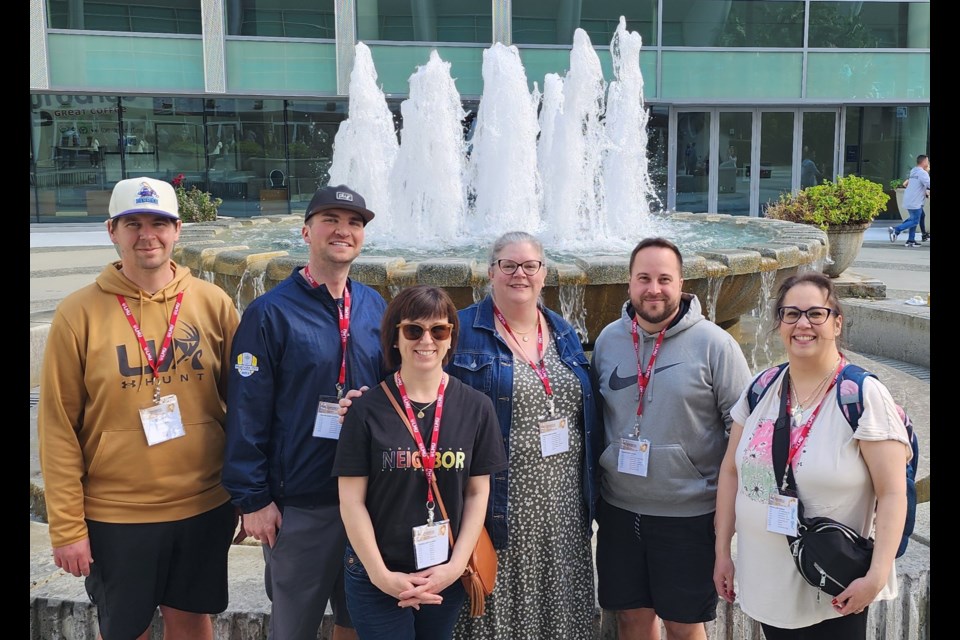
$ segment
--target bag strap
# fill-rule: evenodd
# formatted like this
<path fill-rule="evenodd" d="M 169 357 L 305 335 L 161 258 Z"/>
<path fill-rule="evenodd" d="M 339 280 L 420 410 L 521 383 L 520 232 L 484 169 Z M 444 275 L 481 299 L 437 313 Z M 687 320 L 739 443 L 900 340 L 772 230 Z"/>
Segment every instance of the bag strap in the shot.
<path fill-rule="evenodd" d="M 797 498 L 798 508 L 798 524 L 802 528 L 805 522 L 803 503 L 799 498 L 792 466 L 786 465 L 789 450 L 790 430 L 790 417 L 787 413 L 787 403 L 789 391 L 789 370 L 784 372 L 780 390 L 780 407 L 778 417 L 775 423 L 774 430 L 772 448 L 775 481 L 777 490 L 781 492 L 781 481 L 786 473 L 786 489 Z M 797 537 L 787 535 L 788 541 L 793 542 Z"/>
<path fill-rule="evenodd" d="M 399 404 L 384 380 L 381 380 L 380 385 L 410 434 L 412 438 L 416 441 L 412 427 L 407 417 L 399 406 Z M 431 486 L 443 519 L 449 520 L 436 480 L 436 476 L 431 476 Z M 451 549 L 455 543 L 452 531 L 452 526 L 447 528 Z"/>
<path fill-rule="evenodd" d="M 776 376 L 781 371 L 789 364 L 785 362 L 773 367 L 771 367 L 761 372 L 752 382 L 747 397 L 749 409 L 751 413 L 769 388 L 769 384 Z"/>

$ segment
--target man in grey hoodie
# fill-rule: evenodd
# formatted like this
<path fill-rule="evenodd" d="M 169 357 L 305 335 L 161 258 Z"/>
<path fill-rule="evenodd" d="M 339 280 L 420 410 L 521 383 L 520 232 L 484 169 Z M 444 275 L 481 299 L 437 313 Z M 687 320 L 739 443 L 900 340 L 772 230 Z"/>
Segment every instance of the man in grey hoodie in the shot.
<path fill-rule="evenodd" d="M 714 560 L 714 515 L 718 473 L 731 423 L 729 411 L 752 379 L 742 349 L 731 335 L 703 316 L 697 296 L 682 292 L 682 257 L 678 247 L 664 238 L 647 238 L 634 247 L 630 260 L 629 300 L 624 303 L 621 317 L 604 328 L 596 340 L 591 368 L 604 403 L 604 451 L 600 459 L 601 498 L 596 517 L 598 524 L 597 555 L 599 605 L 616 613 L 620 640 L 658 640 L 662 621 L 670 639 L 706 640 L 704 622 L 715 619 L 718 599 L 712 580 Z"/>

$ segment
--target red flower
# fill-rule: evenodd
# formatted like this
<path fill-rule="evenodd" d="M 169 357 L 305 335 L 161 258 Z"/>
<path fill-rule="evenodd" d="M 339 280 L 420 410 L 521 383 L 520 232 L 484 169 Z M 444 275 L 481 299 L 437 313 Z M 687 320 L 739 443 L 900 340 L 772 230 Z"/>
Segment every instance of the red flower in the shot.
<path fill-rule="evenodd" d="M 175 188 L 180 187 L 183 183 L 185 178 L 183 174 L 181 172 L 177 177 L 172 180 L 171 183 Z"/>

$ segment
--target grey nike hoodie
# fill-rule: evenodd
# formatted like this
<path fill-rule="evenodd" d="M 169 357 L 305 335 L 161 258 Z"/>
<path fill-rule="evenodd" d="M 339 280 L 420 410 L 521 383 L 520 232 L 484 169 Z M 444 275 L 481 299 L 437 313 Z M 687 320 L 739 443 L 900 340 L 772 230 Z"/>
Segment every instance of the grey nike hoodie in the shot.
<path fill-rule="evenodd" d="M 631 333 L 633 309 L 629 301 L 624 303 L 620 318 L 604 328 L 595 342 L 591 369 L 596 378 L 603 402 L 604 450 L 601 456 L 601 495 L 609 504 L 643 515 L 691 517 L 714 512 L 719 467 L 724 454 L 731 423 L 730 410 L 750 382 L 751 374 L 741 348 L 731 335 L 704 317 L 696 295 L 683 293 L 679 316 L 667 330 L 643 398 L 644 406 L 639 435 L 651 443 L 647 477 L 641 477 L 617 471 L 621 437 L 633 434 L 637 418 L 638 398 L 638 361 Z M 658 334 L 645 333 L 638 325 L 641 369 L 645 371 Z"/>

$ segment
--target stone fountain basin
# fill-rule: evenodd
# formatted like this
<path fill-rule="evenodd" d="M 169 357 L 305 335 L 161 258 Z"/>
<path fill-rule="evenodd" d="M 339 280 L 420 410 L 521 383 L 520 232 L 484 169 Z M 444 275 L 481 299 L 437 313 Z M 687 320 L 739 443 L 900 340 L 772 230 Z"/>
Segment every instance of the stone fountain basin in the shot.
<path fill-rule="evenodd" d="M 764 298 L 785 278 L 803 269 L 818 269 L 828 257 L 827 234 L 816 227 L 771 219 L 681 212 L 663 215 L 666 219 L 704 224 L 706 236 L 715 225 L 733 226 L 764 225 L 772 240 L 733 246 L 686 253 L 682 246 L 684 291 L 698 295 L 707 316 L 736 336 L 740 317 L 766 302 Z M 173 259 L 225 290 L 241 312 L 254 299 L 286 278 L 296 266 L 305 264 L 304 256 L 291 257 L 286 251 L 254 250 L 245 245 L 228 245 L 216 236 L 233 227 L 280 223 L 290 226 L 302 224 L 301 216 L 267 216 L 238 220 L 222 220 L 185 226 Z M 559 263 L 548 259 L 546 283 L 542 295 L 547 306 L 562 313 L 577 329 L 585 345 L 590 345 L 603 327 L 618 318 L 627 294 L 629 253 L 621 255 L 596 255 Z M 407 285 L 420 284 L 438 285 L 446 289 L 459 309 L 482 297 L 487 280 L 487 265 L 472 258 L 436 258 L 410 261 L 402 256 L 390 257 L 361 255 L 352 266 L 351 277 L 378 290 L 388 300 Z"/>

